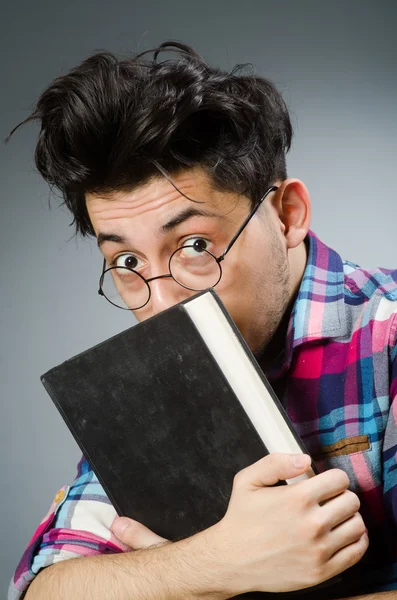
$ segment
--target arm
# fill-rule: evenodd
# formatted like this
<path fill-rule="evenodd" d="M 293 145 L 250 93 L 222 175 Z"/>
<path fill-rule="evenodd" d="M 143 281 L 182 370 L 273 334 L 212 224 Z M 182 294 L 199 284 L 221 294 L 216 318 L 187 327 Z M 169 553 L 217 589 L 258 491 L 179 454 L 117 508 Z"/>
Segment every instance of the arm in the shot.
<path fill-rule="evenodd" d="M 396 500 L 397 494 L 396 476 L 397 436 L 397 410 L 396 406 L 397 400 L 397 316 L 396 314 L 391 327 L 389 345 L 391 350 L 390 365 L 391 363 L 390 376 L 390 395 L 391 403 L 390 412 L 385 434 L 384 449 L 384 474 L 385 502 L 389 505 L 390 513 L 393 517 L 395 522 L 397 522 Z M 397 590 L 389 590 L 391 591 L 380 592 L 345 598 L 342 600 L 397 600 Z"/>
<path fill-rule="evenodd" d="M 199 598 L 222 600 L 228 596 L 219 592 L 221 587 L 226 587 L 226 582 L 222 580 L 222 576 L 208 557 L 211 553 L 205 551 L 207 544 L 207 532 L 202 532 L 191 538 L 172 544 L 167 544 L 159 547 L 116 555 L 104 555 L 67 560 L 43 570 L 33 582 L 26 595 L 26 600 L 41 600 L 45 598 L 84 600 L 130 600 L 138 598 L 142 600 L 182 600 Z"/>
<path fill-rule="evenodd" d="M 271 487 L 281 479 L 290 479 L 308 470 L 311 461 L 309 457 L 300 456 L 300 465 L 287 455 L 275 454 L 260 460 L 236 475 L 228 509 L 224 517 L 212 527 L 186 540 L 113 556 L 105 555 L 65 561 L 44 571 L 30 587 L 26 600 L 38 600 L 53 596 L 60 600 L 129 600 L 135 598 L 146 600 L 226 599 L 246 592 L 257 591 L 283 592 L 307 588 L 327 580 L 356 563 L 364 554 L 369 544 L 363 521 L 358 513 L 359 503 L 357 496 L 347 490 L 349 480 L 343 472 L 336 469 L 292 485 Z"/>

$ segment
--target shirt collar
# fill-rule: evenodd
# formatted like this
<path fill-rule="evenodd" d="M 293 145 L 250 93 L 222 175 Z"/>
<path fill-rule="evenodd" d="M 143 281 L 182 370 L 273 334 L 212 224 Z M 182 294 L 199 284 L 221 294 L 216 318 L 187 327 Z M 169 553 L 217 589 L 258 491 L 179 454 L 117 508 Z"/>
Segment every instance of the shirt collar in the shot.
<path fill-rule="evenodd" d="M 343 262 L 339 254 L 321 242 L 313 232 L 309 231 L 305 241 L 308 247 L 308 259 L 297 297 L 290 318 L 287 335 L 282 368 L 271 374 L 277 377 L 290 366 L 294 350 L 299 346 L 307 342 L 342 336 L 347 333 L 347 325 L 345 317 L 344 290 L 344 277 Z"/>

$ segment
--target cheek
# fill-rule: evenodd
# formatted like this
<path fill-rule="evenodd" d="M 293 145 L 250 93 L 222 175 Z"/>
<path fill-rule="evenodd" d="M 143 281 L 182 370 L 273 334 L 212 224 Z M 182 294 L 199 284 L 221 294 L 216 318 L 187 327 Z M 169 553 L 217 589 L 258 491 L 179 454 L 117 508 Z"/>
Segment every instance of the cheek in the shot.
<path fill-rule="evenodd" d="M 257 284 L 257 275 L 254 273 L 250 264 L 242 264 L 240 261 L 238 264 L 228 265 L 230 268 L 224 270 L 221 281 L 215 289 L 225 306 L 231 316 L 241 330 L 244 321 L 250 320 L 256 300 L 255 288 Z"/>
<path fill-rule="evenodd" d="M 234 294 L 250 294 L 252 290 L 258 286 L 260 282 L 266 279 L 266 274 L 271 266 L 271 257 L 269 249 L 264 243 L 255 245 L 255 249 L 252 245 L 244 251 L 232 257 L 227 256 L 223 264 L 223 273 L 219 288 Z"/>
<path fill-rule="evenodd" d="M 281 266 L 276 259 L 275 250 L 270 248 L 269 244 L 263 241 L 259 241 L 254 248 L 244 254 L 244 258 L 235 259 L 226 264 L 229 257 L 225 258 L 222 278 L 220 284 L 215 288 L 226 308 L 241 331 L 246 333 L 247 329 L 256 328 L 261 323 L 267 321 L 267 315 L 279 311 L 281 303 L 279 278 Z"/>

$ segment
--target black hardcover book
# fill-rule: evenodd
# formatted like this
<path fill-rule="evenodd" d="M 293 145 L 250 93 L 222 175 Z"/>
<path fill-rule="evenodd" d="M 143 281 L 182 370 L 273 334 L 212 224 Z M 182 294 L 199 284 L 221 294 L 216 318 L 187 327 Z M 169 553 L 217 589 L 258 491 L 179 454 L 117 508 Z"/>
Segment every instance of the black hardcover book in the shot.
<path fill-rule="evenodd" d="M 240 470 L 274 450 L 298 452 L 305 450 L 251 352 L 215 292 L 209 290 L 175 306 L 127 330 L 57 366 L 41 377 L 43 383 L 119 514 L 134 518 L 165 538 L 174 540 L 189 536 L 214 524 L 225 514 L 231 492 L 233 477 Z M 203 325 L 227 364 L 221 366 L 199 330 Z M 284 447 L 268 409 L 270 404 L 280 417 L 286 439 Z M 238 394 L 245 394 L 253 406 L 244 408 Z M 241 390 L 233 389 L 232 375 L 237 377 Z M 247 361 L 250 373 L 243 372 L 242 357 Z M 271 433 L 275 438 L 276 448 L 269 448 Z M 193 317 L 189 311 L 194 304 L 199 305 Z M 260 425 L 264 426 L 264 432 L 257 432 Z"/>
<path fill-rule="evenodd" d="M 215 292 L 209 289 L 119 334 L 55 367 L 42 376 L 42 382 L 93 469 L 119 515 L 128 516 L 141 522 L 159 535 L 173 541 L 187 537 L 214 524 L 224 516 L 231 494 L 233 478 L 236 473 L 271 452 L 307 452 L 250 350 Z M 314 464 L 302 478 L 311 477 L 316 471 Z"/>

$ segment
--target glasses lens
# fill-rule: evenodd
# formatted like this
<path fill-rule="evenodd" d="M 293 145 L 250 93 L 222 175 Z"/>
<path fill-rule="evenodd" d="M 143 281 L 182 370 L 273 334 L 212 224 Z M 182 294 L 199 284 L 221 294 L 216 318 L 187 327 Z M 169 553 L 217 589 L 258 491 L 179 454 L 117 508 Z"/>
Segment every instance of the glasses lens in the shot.
<path fill-rule="evenodd" d="M 215 258 L 210 252 L 196 245 L 188 245 L 178 249 L 172 256 L 169 264 L 170 272 L 175 280 L 184 287 L 194 291 L 200 291 L 216 285 L 219 281 L 221 277 L 221 268 Z"/>
<path fill-rule="evenodd" d="M 107 270 L 103 276 L 101 289 L 106 299 L 114 305 L 122 309 L 135 310 L 142 307 L 148 302 L 150 295 L 150 291 L 148 285 L 144 279 L 136 272 L 124 267 L 115 267 Z"/>

